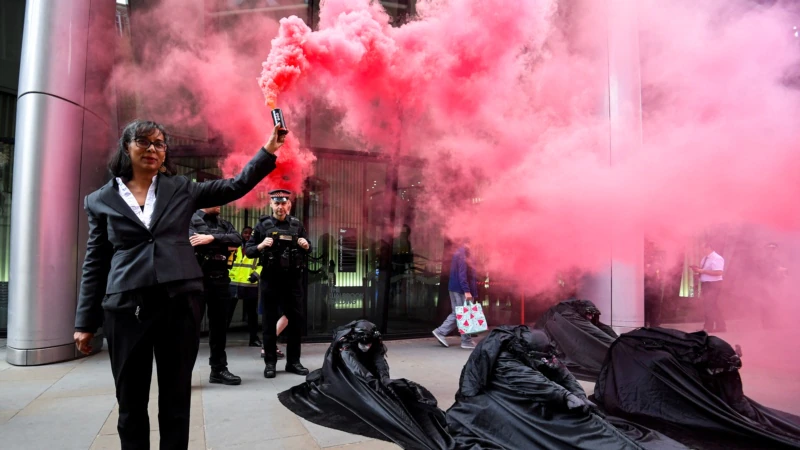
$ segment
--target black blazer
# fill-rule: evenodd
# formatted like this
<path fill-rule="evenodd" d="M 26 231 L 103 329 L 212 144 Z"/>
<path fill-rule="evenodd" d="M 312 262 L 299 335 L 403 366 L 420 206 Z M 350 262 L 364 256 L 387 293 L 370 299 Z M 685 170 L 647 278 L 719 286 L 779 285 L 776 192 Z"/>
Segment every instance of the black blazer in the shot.
<path fill-rule="evenodd" d="M 108 183 L 85 198 L 84 207 L 88 216 L 89 234 L 76 314 L 76 329 L 93 332 L 103 323 L 103 299 L 108 295 L 168 283 L 201 278 L 203 274 L 194 256 L 194 250 L 188 239 L 188 231 L 191 218 L 196 209 L 223 205 L 242 197 L 276 167 L 276 157 L 261 148 L 236 178 L 195 183 L 183 176 L 166 176 L 158 174 L 156 200 L 149 230 L 145 226 L 119 194 L 116 180 L 112 178 Z"/>

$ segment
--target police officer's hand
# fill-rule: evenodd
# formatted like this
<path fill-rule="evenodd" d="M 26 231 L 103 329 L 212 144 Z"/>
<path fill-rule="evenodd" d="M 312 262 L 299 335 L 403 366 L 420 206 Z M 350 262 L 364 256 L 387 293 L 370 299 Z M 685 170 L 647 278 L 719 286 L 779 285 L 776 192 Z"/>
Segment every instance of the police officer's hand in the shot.
<path fill-rule="evenodd" d="M 192 246 L 206 245 L 214 241 L 214 237 L 212 235 L 200 234 L 193 234 L 189 239 Z"/>
<path fill-rule="evenodd" d="M 73 336 L 74 341 L 79 351 L 84 354 L 89 354 L 92 350 L 90 343 L 94 336 L 94 333 L 76 331 Z"/>
<path fill-rule="evenodd" d="M 280 125 L 276 125 L 273 129 L 268 141 L 264 146 L 264 149 L 269 153 L 273 154 L 284 144 L 287 133 L 280 133 L 281 130 L 286 131 Z"/>
<path fill-rule="evenodd" d="M 273 238 L 267 237 L 256 247 L 261 251 L 263 248 L 267 247 L 271 247 L 273 244 Z"/>
<path fill-rule="evenodd" d="M 304 238 L 299 238 L 298 241 L 298 245 L 305 250 L 308 250 L 310 245 L 309 245 L 308 241 Z"/>

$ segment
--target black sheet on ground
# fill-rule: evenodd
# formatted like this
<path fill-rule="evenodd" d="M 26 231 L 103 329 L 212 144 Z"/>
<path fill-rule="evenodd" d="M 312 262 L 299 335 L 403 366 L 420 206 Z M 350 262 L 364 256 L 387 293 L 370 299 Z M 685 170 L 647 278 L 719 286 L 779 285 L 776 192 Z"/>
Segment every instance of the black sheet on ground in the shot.
<path fill-rule="evenodd" d="M 662 328 L 643 328 L 621 335 L 611 347 L 595 388 L 594 397 L 605 411 L 656 429 L 692 447 L 706 449 L 800 448 L 800 417 L 763 406 L 744 396 L 741 378 L 738 372 L 741 362 L 737 351 L 720 338 L 708 335 L 704 332 L 688 333 Z"/>
<path fill-rule="evenodd" d="M 297 415 L 319 425 L 369 437 L 392 442 L 409 449 L 453 449 L 452 438 L 447 434 L 444 412 L 440 410 L 433 395 L 422 386 L 404 379 L 391 380 L 386 359 L 386 349 L 374 325 L 366 321 L 356 321 L 337 329 L 334 335 L 334 340 L 326 353 L 322 369 L 310 373 L 304 383 L 279 394 L 280 402 Z"/>
<path fill-rule="evenodd" d="M 596 413 L 580 385 L 564 366 L 545 351 L 551 342 L 542 331 L 532 331 L 526 326 L 509 327 L 504 326 L 495 329 L 475 348 L 462 372 L 456 402 L 447 412 L 448 427 L 458 449 L 602 449 L 686 449 L 683 445 L 647 428 L 614 418 L 608 421 Z"/>
<path fill-rule="evenodd" d="M 549 309 L 535 324 L 534 328 L 544 330 L 550 339 L 555 343 L 558 357 L 576 377 L 593 381 L 597 379 L 608 349 L 611 344 L 618 336 L 609 326 L 599 321 L 600 313 L 599 309 L 589 300 L 569 299 L 558 304 Z"/>

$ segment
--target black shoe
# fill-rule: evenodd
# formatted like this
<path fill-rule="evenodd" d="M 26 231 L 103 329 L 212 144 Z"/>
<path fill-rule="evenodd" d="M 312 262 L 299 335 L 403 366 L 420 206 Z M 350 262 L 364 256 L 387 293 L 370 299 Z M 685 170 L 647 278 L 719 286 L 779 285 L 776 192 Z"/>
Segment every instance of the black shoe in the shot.
<path fill-rule="evenodd" d="M 278 359 L 282 359 L 286 356 L 285 355 L 280 349 L 276 347 L 276 354 Z"/>
<path fill-rule="evenodd" d="M 265 366 L 264 373 L 264 377 L 267 378 L 275 378 L 276 374 L 276 369 L 274 364 L 267 363 Z"/>
<path fill-rule="evenodd" d="M 297 363 L 287 363 L 285 371 L 304 376 L 309 374 L 309 370 L 300 363 L 296 362 Z"/>
<path fill-rule="evenodd" d="M 257 338 L 253 338 L 255 339 L 251 339 L 248 345 L 250 346 L 248 347 L 262 347 L 263 345 L 261 341 Z"/>
<path fill-rule="evenodd" d="M 241 378 L 233 374 L 226 369 L 220 371 L 212 371 L 209 378 L 209 382 L 212 383 L 228 385 L 241 385 Z"/>

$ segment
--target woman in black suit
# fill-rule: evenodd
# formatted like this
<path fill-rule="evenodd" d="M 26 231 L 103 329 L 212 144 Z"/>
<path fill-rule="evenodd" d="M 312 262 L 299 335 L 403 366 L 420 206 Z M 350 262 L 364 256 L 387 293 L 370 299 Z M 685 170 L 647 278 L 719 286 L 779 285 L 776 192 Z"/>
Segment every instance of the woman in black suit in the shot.
<path fill-rule="evenodd" d="M 276 167 L 276 152 L 284 142 L 285 134 L 276 126 L 267 142 L 235 178 L 196 183 L 185 177 L 169 175 L 168 135 L 161 125 L 148 121 L 134 121 L 126 126 L 119 141 L 118 150 L 108 165 L 114 179 L 85 198 L 84 207 L 88 216 L 89 234 L 76 316 L 75 342 L 80 351 L 88 355 L 92 350 L 90 343 L 101 324 L 107 339 L 119 408 L 118 430 L 123 449 L 149 449 L 149 427 L 148 404 L 153 358 L 155 354 L 159 387 L 159 424 L 162 449 L 184 449 L 188 448 L 191 392 L 191 375 L 199 347 L 199 324 L 197 295 L 203 290 L 202 274 L 187 236 L 191 217 L 197 209 L 225 204 L 242 197 Z"/>

